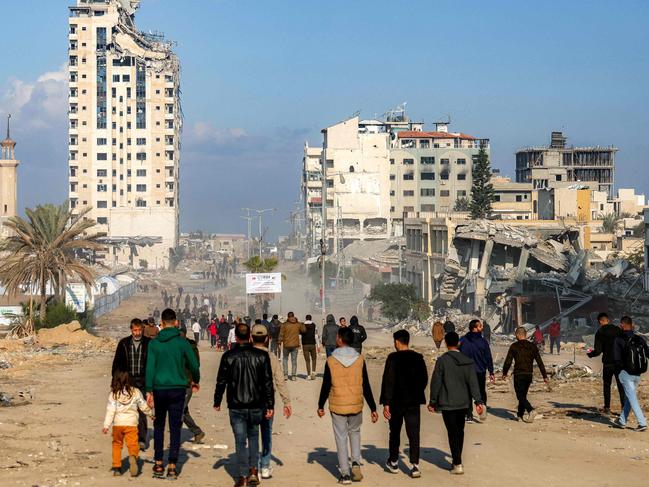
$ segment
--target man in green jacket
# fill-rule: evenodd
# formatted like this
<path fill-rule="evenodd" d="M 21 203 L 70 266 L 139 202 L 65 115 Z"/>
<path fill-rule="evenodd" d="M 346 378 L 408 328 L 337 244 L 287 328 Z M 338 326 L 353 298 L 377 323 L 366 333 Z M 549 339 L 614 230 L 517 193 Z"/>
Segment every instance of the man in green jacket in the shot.
<path fill-rule="evenodd" d="M 155 407 L 154 434 L 154 461 L 153 473 L 155 477 L 162 477 L 164 473 L 163 457 L 164 447 L 164 431 L 167 414 L 169 415 L 170 442 L 168 462 L 167 477 L 171 479 L 177 478 L 176 464 L 178 460 L 186 390 L 190 385 L 194 393 L 199 391 L 200 372 L 198 362 L 190 344 L 180 333 L 175 311 L 171 309 L 165 309 L 160 316 L 162 329 L 156 338 L 150 342 L 147 356 L 146 381 L 147 401 L 150 407 Z M 190 372 L 193 379 L 190 384 L 186 371 Z"/>

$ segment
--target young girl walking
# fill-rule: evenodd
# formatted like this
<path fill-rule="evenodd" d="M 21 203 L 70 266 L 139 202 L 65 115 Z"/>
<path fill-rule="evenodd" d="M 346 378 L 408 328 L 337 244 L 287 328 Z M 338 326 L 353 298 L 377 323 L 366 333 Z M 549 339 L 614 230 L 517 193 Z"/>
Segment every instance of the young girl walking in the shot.
<path fill-rule="evenodd" d="M 112 433 L 113 437 L 112 446 L 112 471 L 114 476 L 121 476 L 122 458 L 121 454 L 124 443 L 126 443 L 129 455 L 129 470 L 132 477 L 137 476 L 139 472 L 138 463 L 139 452 L 138 437 L 138 409 L 148 416 L 153 417 L 152 411 L 147 404 L 140 391 L 132 386 L 128 372 L 122 371 L 116 371 L 113 377 L 111 385 L 111 391 L 109 396 L 103 428 L 103 433 L 108 435 L 109 427 L 113 425 Z"/>

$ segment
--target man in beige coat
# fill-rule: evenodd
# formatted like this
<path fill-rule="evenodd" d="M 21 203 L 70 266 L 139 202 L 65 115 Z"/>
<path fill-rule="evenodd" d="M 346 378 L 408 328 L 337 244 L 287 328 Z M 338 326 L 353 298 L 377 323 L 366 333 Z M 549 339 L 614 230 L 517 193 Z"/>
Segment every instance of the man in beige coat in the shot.
<path fill-rule="evenodd" d="M 337 337 L 337 348 L 327 360 L 324 373 L 322 386 L 319 398 L 317 415 L 322 418 L 325 414 L 324 405 L 328 399 L 331 414 L 341 476 L 339 480 L 339 484 L 348 485 L 353 481 L 357 482 L 363 479 L 360 467 L 361 449 L 361 440 L 360 433 L 362 422 L 362 413 L 365 399 L 371 411 L 371 418 L 373 423 L 378 422 L 378 415 L 363 356 L 350 346 L 354 339 L 354 332 L 348 328 L 340 328 Z M 352 463 L 350 468 L 348 445 L 351 445 L 351 457 Z"/>
<path fill-rule="evenodd" d="M 263 418 L 260 426 L 262 451 L 260 457 L 260 470 L 262 479 L 268 479 L 272 477 L 272 469 L 270 464 L 272 453 L 272 436 L 273 418 L 269 419 Z M 290 397 L 278 358 L 274 353 L 269 353 L 274 387 L 281 397 L 284 407 L 284 414 L 287 419 L 291 416 L 292 410 Z M 254 347 L 263 350 L 268 353 L 268 347 L 269 339 L 267 327 L 261 324 L 261 320 L 256 320 L 251 333 Z"/>
<path fill-rule="evenodd" d="M 283 371 L 285 380 L 296 380 L 297 368 L 297 362 L 298 352 L 300 348 L 300 334 L 306 332 L 306 328 L 304 324 L 299 322 L 295 317 L 293 312 L 289 312 L 287 321 L 281 325 L 278 342 L 282 348 L 283 366 Z M 290 354 L 291 360 L 291 373 L 290 378 L 288 372 L 288 359 Z"/>

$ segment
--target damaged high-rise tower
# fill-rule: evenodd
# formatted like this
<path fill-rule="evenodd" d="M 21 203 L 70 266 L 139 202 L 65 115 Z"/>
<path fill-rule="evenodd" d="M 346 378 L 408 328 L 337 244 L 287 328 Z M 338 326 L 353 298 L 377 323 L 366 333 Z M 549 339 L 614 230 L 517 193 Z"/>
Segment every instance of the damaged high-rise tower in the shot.
<path fill-rule="evenodd" d="M 92 207 L 91 216 L 107 234 L 107 243 L 111 244 L 108 262 L 137 264 L 144 260 L 149 268 L 168 267 L 170 249 L 176 247 L 178 236 L 178 208 L 179 154 L 182 119 L 180 100 L 180 66 L 171 44 L 161 34 L 139 32 L 135 25 L 134 16 L 140 2 L 131 0 L 77 0 L 76 6 L 70 7 L 69 30 L 69 198 L 72 211 L 88 206 Z M 146 236 L 150 245 L 142 247 L 135 243 Z"/>

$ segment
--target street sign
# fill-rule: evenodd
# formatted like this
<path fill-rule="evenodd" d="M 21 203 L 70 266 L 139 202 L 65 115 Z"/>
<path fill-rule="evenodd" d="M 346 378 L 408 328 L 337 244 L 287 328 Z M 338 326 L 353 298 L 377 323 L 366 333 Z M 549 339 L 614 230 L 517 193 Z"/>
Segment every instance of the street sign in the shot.
<path fill-rule="evenodd" d="M 248 273 L 246 276 L 246 294 L 282 293 L 282 289 L 281 285 L 282 277 L 281 273 Z"/>

